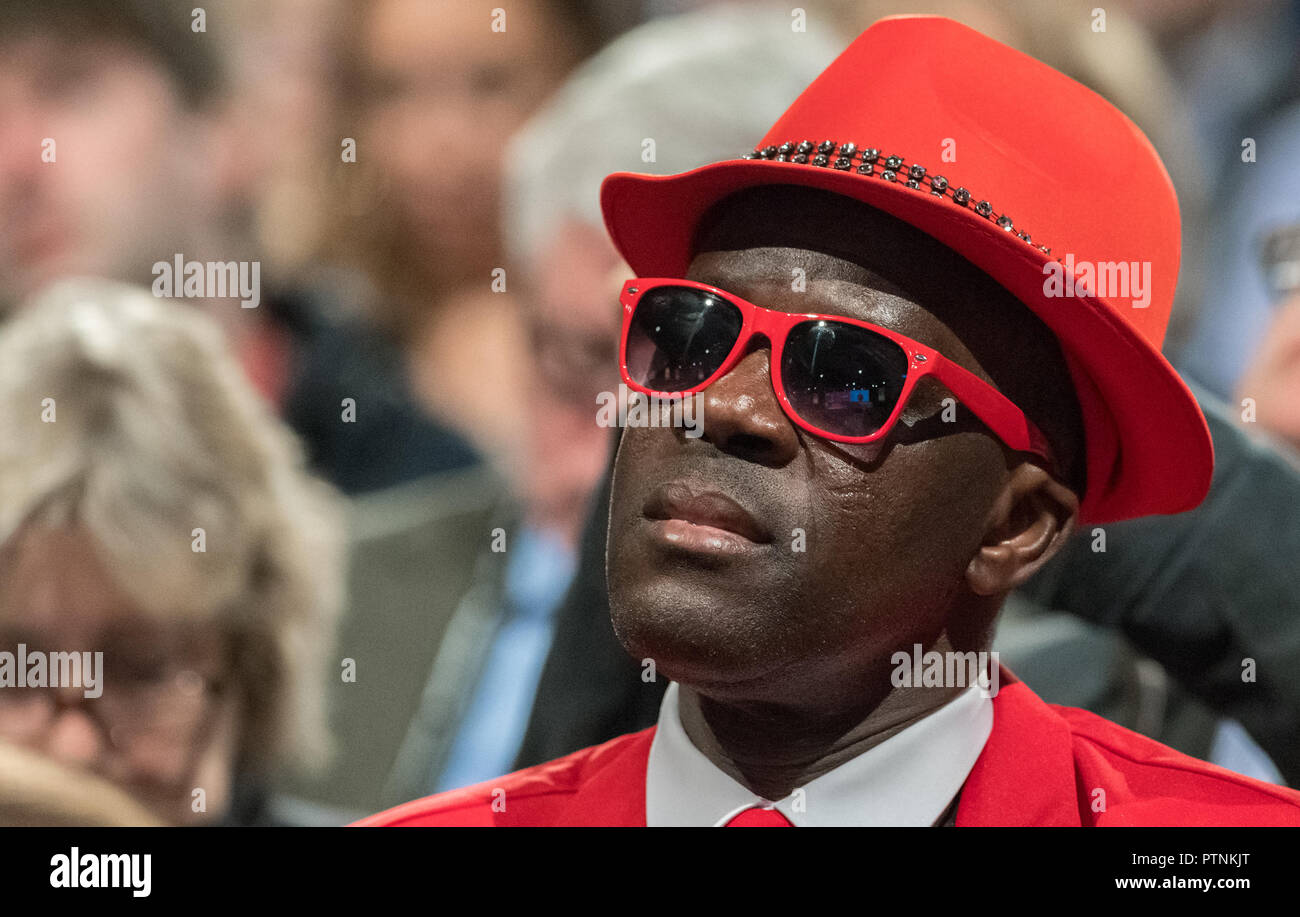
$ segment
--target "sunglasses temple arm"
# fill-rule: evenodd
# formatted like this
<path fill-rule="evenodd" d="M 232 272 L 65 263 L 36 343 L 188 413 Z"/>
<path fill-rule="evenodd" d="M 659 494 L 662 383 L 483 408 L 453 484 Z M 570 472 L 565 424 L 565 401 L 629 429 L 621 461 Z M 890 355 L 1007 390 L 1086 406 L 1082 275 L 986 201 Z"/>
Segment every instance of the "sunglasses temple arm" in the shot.
<path fill-rule="evenodd" d="M 1013 449 L 1017 451 L 1033 453 L 1055 466 L 1054 455 L 1046 438 L 1033 422 L 1012 402 L 991 385 L 952 361 L 938 355 L 931 373 L 941 382 L 991 430 Z"/>

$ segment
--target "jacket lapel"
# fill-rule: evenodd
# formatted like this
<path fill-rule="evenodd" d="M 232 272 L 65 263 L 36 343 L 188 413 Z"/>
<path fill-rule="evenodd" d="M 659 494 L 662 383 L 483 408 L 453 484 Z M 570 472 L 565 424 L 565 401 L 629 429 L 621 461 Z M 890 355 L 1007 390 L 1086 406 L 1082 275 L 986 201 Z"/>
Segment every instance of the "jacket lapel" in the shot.
<path fill-rule="evenodd" d="M 1042 826 L 1081 826 L 1079 792 L 1076 783 L 1071 731 L 1066 722 L 1003 666 L 1000 673 L 1002 687 L 994 698 L 993 730 L 962 790 L 956 818 L 956 826 L 1027 825 Z"/>
<path fill-rule="evenodd" d="M 646 777 L 649 752 L 656 728 L 652 727 L 633 735 L 613 749 L 601 749 L 586 765 L 586 771 L 565 815 L 565 823 L 576 826 L 646 827 Z"/>

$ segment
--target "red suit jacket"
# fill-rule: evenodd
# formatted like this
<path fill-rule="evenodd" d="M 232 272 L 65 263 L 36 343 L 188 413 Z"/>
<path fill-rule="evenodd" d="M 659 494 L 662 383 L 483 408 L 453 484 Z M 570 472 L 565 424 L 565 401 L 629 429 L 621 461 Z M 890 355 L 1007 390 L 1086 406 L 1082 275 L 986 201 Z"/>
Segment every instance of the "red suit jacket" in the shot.
<path fill-rule="evenodd" d="M 1300 792 L 1251 779 L 1190 757 L 1083 710 L 1047 704 L 1004 668 L 1002 688 L 994 698 L 994 723 L 990 737 L 962 789 L 956 815 L 956 826 L 1029 825 L 1037 826 L 1192 825 L 1207 826 L 1300 825 Z M 492 781 L 410 802 L 357 822 L 362 826 L 645 826 L 646 765 L 655 728 L 649 728 Z"/>

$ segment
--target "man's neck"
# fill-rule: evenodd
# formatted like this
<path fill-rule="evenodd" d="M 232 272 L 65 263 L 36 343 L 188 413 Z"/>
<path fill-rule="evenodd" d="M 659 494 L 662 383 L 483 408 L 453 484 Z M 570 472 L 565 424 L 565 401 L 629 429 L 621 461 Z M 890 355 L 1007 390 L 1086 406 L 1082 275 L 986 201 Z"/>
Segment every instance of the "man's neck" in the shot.
<path fill-rule="evenodd" d="M 687 686 L 679 684 L 679 716 L 689 740 L 721 770 L 765 799 L 776 801 L 888 739 L 937 710 L 962 692 L 964 688 L 910 687 L 894 688 L 876 702 L 868 701 L 861 710 L 848 706 L 836 712 L 810 712 L 807 708 L 768 704 L 750 704 L 708 697 Z"/>

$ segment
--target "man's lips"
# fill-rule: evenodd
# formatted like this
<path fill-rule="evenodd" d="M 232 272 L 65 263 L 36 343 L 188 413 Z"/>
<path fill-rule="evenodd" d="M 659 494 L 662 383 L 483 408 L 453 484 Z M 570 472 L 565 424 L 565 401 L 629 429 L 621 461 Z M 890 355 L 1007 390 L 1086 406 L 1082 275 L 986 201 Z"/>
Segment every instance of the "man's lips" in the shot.
<path fill-rule="evenodd" d="M 661 485 L 652 491 L 643 508 L 643 515 L 651 521 L 655 537 L 666 544 L 687 550 L 711 553 L 734 553 L 771 543 L 773 539 L 771 532 L 755 520 L 753 516 L 731 498 L 714 488 L 678 481 Z"/>

